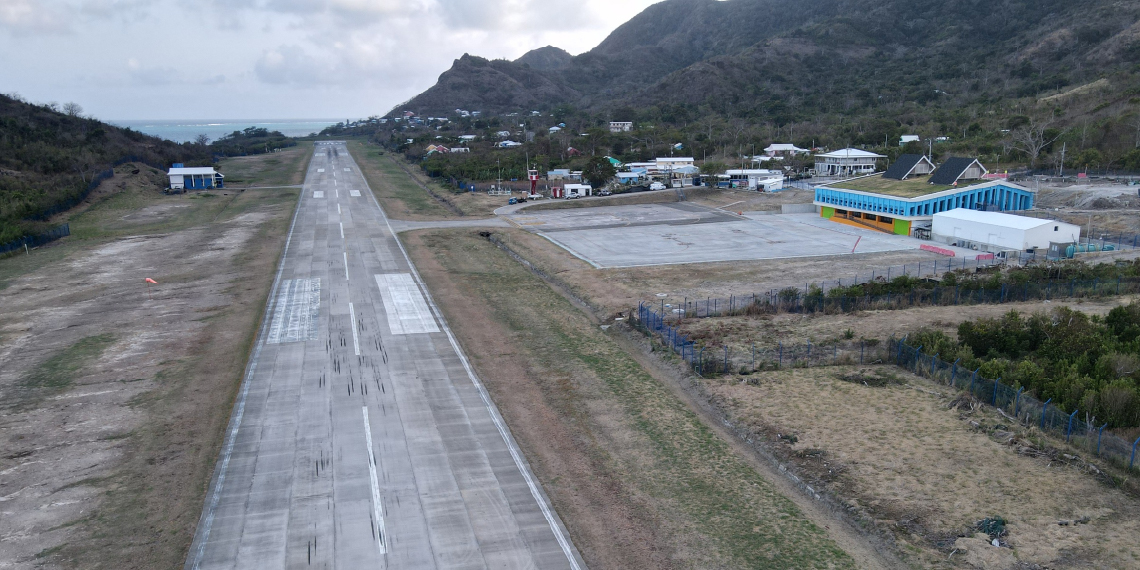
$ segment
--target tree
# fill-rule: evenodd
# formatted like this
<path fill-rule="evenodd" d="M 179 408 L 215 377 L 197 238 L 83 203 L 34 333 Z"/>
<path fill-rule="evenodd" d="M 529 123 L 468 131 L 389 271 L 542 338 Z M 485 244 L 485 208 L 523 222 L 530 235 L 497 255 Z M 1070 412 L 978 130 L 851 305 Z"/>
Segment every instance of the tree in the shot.
<path fill-rule="evenodd" d="M 600 188 L 610 181 L 616 174 L 616 169 L 612 163 L 605 157 L 593 156 L 587 163 L 583 170 L 582 176 L 595 188 Z"/>
<path fill-rule="evenodd" d="M 1030 158 L 1030 168 L 1035 167 L 1042 150 L 1060 138 L 1065 133 L 1062 131 L 1054 133 L 1049 128 L 1053 121 L 1052 117 L 1047 120 L 1032 119 L 1025 125 L 1012 131 L 1010 143 L 1012 147 L 1025 153 Z"/>
<path fill-rule="evenodd" d="M 208 144 L 211 140 L 209 136 L 203 133 L 197 135 L 194 140 L 195 144 L 204 146 Z"/>
<path fill-rule="evenodd" d="M 79 104 L 72 102 L 68 102 L 63 107 L 63 111 L 68 115 L 73 117 L 77 117 L 83 112 L 83 108 Z"/>

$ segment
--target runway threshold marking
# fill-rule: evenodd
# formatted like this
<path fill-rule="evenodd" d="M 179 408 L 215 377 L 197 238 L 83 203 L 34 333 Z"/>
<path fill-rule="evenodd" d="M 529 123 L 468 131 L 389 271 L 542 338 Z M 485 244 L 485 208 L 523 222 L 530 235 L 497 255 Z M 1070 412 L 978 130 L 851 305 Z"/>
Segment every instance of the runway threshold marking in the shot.
<path fill-rule="evenodd" d="M 349 303 L 350 314 L 353 337 L 354 345 L 354 351 L 356 356 L 360 356 L 360 350 L 357 332 L 357 327 L 355 317 L 354 307 L 353 303 Z"/>
<path fill-rule="evenodd" d="M 379 552 L 383 555 L 387 554 L 384 533 L 386 532 L 382 504 L 379 491 L 375 457 L 374 453 L 368 411 L 366 406 L 362 408 L 368 454 L 368 460 L 373 506 L 373 515 L 376 526 L 376 535 Z"/>

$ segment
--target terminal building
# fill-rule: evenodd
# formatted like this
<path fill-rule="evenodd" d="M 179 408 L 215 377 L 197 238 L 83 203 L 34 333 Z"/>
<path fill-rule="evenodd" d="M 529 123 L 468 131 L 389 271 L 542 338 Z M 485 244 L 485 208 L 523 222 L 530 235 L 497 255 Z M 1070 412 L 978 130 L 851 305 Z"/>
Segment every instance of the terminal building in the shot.
<path fill-rule="evenodd" d="M 929 236 L 934 215 L 961 208 L 972 210 L 1006 212 L 1033 209 L 1036 197 L 1035 191 L 1002 180 L 987 180 L 987 170 L 974 158 L 952 158 L 931 171 L 934 163 L 919 155 L 903 155 L 883 175 L 871 175 L 823 185 L 816 188 L 814 204 L 820 207 L 822 217 L 838 222 L 903 235 Z"/>

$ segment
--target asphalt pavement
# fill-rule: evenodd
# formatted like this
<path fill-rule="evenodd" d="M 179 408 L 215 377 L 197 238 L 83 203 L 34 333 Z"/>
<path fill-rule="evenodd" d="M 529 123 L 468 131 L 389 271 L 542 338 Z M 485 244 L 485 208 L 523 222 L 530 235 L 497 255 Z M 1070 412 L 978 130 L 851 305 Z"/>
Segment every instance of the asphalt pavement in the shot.
<path fill-rule="evenodd" d="M 586 567 L 478 378 L 471 368 L 343 143 L 317 144 L 260 332 L 244 379 L 185 567 L 189 569 L 247 568 L 582 568 Z"/>

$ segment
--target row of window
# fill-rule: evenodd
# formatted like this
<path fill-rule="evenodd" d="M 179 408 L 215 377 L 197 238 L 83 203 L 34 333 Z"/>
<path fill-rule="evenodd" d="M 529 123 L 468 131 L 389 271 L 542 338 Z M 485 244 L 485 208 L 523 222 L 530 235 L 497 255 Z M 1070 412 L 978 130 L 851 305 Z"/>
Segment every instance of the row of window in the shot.
<path fill-rule="evenodd" d="M 977 209 L 987 205 L 996 205 L 1001 210 L 1023 210 L 1033 208 L 1033 195 L 1002 187 L 994 187 L 916 204 L 890 199 L 850 194 L 841 191 L 817 189 L 816 201 L 831 205 L 904 216 L 927 216 L 959 208 Z"/>

